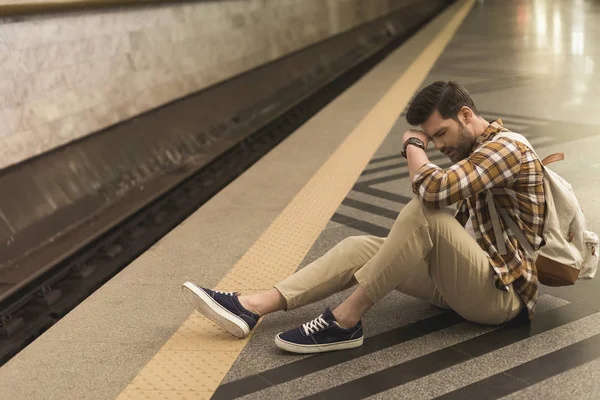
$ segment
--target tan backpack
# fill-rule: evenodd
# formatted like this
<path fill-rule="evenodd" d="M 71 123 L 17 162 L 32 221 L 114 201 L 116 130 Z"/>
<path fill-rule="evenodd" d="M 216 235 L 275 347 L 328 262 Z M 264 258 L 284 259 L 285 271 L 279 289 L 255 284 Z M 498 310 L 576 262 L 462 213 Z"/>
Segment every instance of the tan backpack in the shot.
<path fill-rule="evenodd" d="M 599 243 L 597 234 L 588 230 L 583 212 L 575 195 L 571 185 L 556 173 L 545 167 L 550 163 L 565 158 L 561 153 L 551 155 L 541 160 L 527 139 L 522 135 L 512 132 L 500 132 L 494 139 L 505 137 L 521 142 L 534 152 L 543 165 L 543 182 L 546 201 L 546 213 L 542 235 L 545 243 L 539 250 L 535 252 L 518 226 L 504 209 L 495 207 L 494 201 L 490 191 L 485 195 L 492 219 L 492 225 L 500 254 L 505 254 L 506 250 L 499 221 L 501 217 L 521 245 L 535 262 L 539 281 L 543 284 L 549 286 L 564 286 L 574 284 L 577 279 L 593 279 L 597 269 L 599 252 Z"/>

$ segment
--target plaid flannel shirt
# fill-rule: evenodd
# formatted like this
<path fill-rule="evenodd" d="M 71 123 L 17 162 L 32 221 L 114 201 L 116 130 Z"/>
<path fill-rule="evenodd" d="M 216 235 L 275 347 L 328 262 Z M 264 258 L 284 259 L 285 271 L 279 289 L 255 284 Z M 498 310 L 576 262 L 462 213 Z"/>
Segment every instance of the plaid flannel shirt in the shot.
<path fill-rule="evenodd" d="M 543 171 L 541 163 L 529 148 L 521 143 L 508 138 L 493 139 L 498 132 L 506 130 L 499 119 L 494 125 L 490 125 L 477 140 L 469 157 L 457 163 L 445 170 L 431 163 L 424 164 L 414 176 L 412 188 L 426 206 L 440 208 L 458 203 L 457 219 L 464 227 L 470 216 L 477 243 L 487 253 L 496 277 L 496 288 L 506 291 L 511 283 L 519 294 L 532 317 L 537 299 L 538 285 L 537 272 L 534 262 L 520 245 L 516 237 L 509 232 L 502 220 L 500 222 L 506 247 L 506 254 L 502 256 L 498 252 L 489 212 L 486 202 L 486 190 L 491 190 L 497 207 L 504 208 L 522 231 L 534 250 L 539 249 L 542 243 L 542 232 L 546 207 L 543 186 Z"/>

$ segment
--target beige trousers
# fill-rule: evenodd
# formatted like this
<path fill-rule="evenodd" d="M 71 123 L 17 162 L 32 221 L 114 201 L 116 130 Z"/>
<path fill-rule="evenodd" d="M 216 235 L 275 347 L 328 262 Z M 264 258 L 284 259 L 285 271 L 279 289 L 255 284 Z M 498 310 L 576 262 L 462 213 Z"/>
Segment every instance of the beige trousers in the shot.
<path fill-rule="evenodd" d="M 320 258 L 274 286 L 286 300 L 288 310 L 312 303 L 358 284 L 364 288 L 370 300 L 376 303 L 394 289 L 444 308 L 450 308 L 469 321 L 494 325 L 506 322 L 517 316 L 523 307 L 523 302 L 511 286 L 508 292 L 497 289 L 494 284 L 494 275 L 486 253 L 458 222 L 449 210 L 429 210 L 416 197 L 403 208 L 387 237 L 361 236 L 350 237 L 342 241 Z"/>

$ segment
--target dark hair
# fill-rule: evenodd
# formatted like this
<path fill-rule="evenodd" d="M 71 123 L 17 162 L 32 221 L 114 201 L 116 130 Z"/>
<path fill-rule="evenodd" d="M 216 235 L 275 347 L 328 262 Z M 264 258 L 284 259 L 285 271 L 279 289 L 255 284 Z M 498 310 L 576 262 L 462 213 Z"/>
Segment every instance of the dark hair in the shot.
<path fill-rule="evenodd" d="M 473 110 L 474 114 L 479 115 L 472 99 L 464 87 L 452 81 L 438 81 L 421 90 L 415 97 L 410 105 L 406 115 L 406 119 L 409 124 L 415 126 L 423 124 L 437 109 L 444 119 L 451 118 L 458 121 L 458 114 L 462 107 L 466 106 Z"/>

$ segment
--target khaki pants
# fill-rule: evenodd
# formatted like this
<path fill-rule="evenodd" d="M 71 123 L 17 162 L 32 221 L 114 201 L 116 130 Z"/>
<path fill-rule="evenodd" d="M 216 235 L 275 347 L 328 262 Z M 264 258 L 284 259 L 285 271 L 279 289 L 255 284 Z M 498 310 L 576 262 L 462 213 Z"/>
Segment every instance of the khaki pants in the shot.
<path fill-rule="evenodd" d="M 494 275 L 486 254 L 448 210 L 431 210 L 423 207 L 420 201 L 416 198 L 403 208 L 387 238 L 368 236 L 350 237 L 342 241 L 320 258 L 275 286 L 286 300 L 288 310 L 312 303 L 358 284 L 362 286 L 371 300 L 376 303 L 394 289 L 444 308 L 451 308 L 465 319 L 479 323 L 496 325 L 510 320 L 517 316 L 523 307 L 523 302 L 511 286 L 508 292 L 497 289 L 494 284 Z"/>

